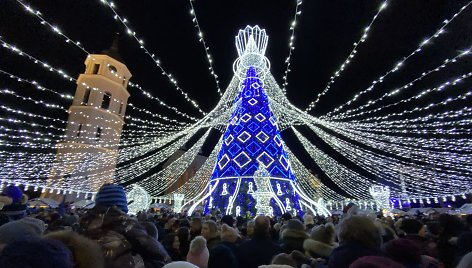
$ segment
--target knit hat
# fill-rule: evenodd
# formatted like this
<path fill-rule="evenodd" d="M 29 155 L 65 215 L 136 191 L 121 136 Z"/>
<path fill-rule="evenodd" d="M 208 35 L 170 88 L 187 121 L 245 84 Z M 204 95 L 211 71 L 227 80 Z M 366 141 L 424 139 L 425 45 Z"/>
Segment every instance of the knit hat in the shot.
<path fill-rule="evenodd" d="M 23 219 L 12 221 L 1 226 L 0 227 L 0 244 L 8 244 L 17 241 L 27 240 L 34 239 L 39 239 L 45 230 L 46 226 L 44 222 L 38 219 L 32 218 L 23 218 Z"/>
<path fill-rule="evenodd" d="M 304 231 L 305 229 L 305 228 L 302 222 L 297 219 L 290 219 L 285 225 L 285 230 L 289 229 L 293 230 L 297 230 Z"/>
<path fill-rule="evenodd" d="M 4 188 L 1 195 L 7 196 L 13 199 L 13 203 L 19 203 L 23 194 L 21 190 L 17 186 L 13 185 L 11 185 Z"/>
<path fill-rule="evenodd" d="M 321 242 L 329 245 L 333 244 L 335 236 L 335 229 L 333 225 L 334 224 L 329 223 L 325 225 L 323 225 L 317 226 L 312 229 L 310 236 L 313 240 Z"/>
<path fill-rule="evenodd" d="M 122 212 L 128 213 L 128 210 L 126 194 L 123 187 L 121 185 L 111 184 L 106 184 L 101 187 L 97 193 L 95 201 L 96 206 L 111 206 L 116 205 Z"/>
<path fill-rule="evenodd" d="M 307 214 L 306 213 L 303 217 L 304 224 L 305 226 L 310 224 L 314 225 L 314 220 L 312 215 Z"/>

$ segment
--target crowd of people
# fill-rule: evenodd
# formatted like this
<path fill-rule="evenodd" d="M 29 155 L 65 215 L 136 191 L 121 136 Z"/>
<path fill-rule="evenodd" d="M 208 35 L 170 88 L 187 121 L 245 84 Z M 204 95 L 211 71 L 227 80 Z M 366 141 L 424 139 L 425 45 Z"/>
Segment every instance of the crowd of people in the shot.
<path fill-rule="evenodd" d="M 226 268 L 287 267 L 326 267 L 333 268 L 354 267 L 429 267 L 461 268 L 472 267 L 472 215 L 462 218 L 444 213 L 435 218 L 427 218 L 423 216 L 394 218 L 377 215 L 360 215 L 356 205 L 350 204 L 345 207 L 342 216 L 321 217 L 307 213 L 299 218 L 286 213 L 279 217 L 257 216 L 252 219 L 222 215 L 217 210 L 205 216 L 195 213 L 191 216 L 184 214 L 161 211 L 160 213 L 142 212 L 137 215 L 129 215 L 126 197 L 123 186 L 109 184 L 101 187 L 96 197 L 93 209 L 79 209 L 63 204 L 55 209 L 28 209 L 26 205 L 27 198 L 18 187 L 11 185 L 4 188 L 0 196 L 0 268 L 42 267 L 55 268 L 100 268 L 104 267 L 117 268 L 137 267 L 150 268 L 164 267 L 168 268 L 191 267 L 209 268 L 218 267 Z"/>

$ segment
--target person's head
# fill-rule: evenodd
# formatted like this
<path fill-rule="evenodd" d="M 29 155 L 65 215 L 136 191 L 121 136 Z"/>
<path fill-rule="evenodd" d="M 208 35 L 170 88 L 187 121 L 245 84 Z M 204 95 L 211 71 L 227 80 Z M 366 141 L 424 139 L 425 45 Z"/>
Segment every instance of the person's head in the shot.
<path fill-rule="evenodd" d="M 288 212 L 287 212 L 283 214 L 282 213 L 281 219 L 283 224 L 284 223 L 288 221 L 288 220 L 292 219 L 292 215 Z"/>
<path fill-rule="evenodd" d="M 268 217 L 261 215 L 260 215 L 256 217 L 254 221 L 254 236 L 269 236 L 270 226 L 270 221 Z"/>
<path fill-rule="evenodd" d="M 178 237 L 176 233 L 169 233 L 163 238 L 162 243 L 164 247 L 168 250 L 179 250 L 180 242 Z"/>
<path fill-rule="evenodd" d="M 457 236 L 463 231 L 463 227 L 464 227 L 460 219 L 456 216 L 448 214 L 442 214 L 439 216 L 440 232 L 440 236 L 445 237 L 450 237 Z"/>
<path fill-rule="evenodd" d="M 423 224 L 419 221 L 415 219 L 404 219 L 401 223 L 400 229 L 401 229 L 407 234 L 414 235 L 418 235 L 423 227 Z"/>
<path fill-rule="evenodd" d="M 226 224 L 231 227 L 234 227 L 234 221 L 235 221 L 233 217 L 230 215 L 224 215 L 221 219 L 221 224 Z"/>
<path fill-rule="evenodd" d="M 190 233 L 188 228 L 186 227 L 181 227 L 177 230 L 177 234 L 179 238 L 180 243 L 184 243 L 188 244 L 190 243 L 189 238 L 190 240 Z"/>
<path fill-rule="evenodd" d="M 394 239 L 382 245 L 381 249 L 384 254 L 391 259 L 404 265 L 413 267 L 421 263 L 421 250 L 416 243 L 411 240 L 407 239 Z"/>
<path fill-rule="evenodd" d="M 222 244 L 219 244 L 211 249 L 210 254 L 208 261 L 208 268 L 218 268 L 222 267 L 233 268 L 237 268 L 238 266 L 237 260 L 234 254 L 231 250 L 231 249 L 226 246 Z"/>
<path fill-rule="evenodd" d="M 308 227 L 313 226 L 314 224 L 314 219 L 312 215 L 306 214 L 303 217 L 303 221 L 305 226 Z"/>
<path fill-rule="evenodd" d="M 13 204 L 22 202 L 21 201 L 21 200 L 23 193 L 20 188 L 14 185 L 9 185 L 2 190 L 1 195 L 4 196 L 11 198 Z"/>
<path fill-rule="evenodd" d="M 44 267 L 53 268 L 73 268 L 72 255 L 68 248 L 58 241 L 54 240 L 30 240 L 28 241 L 19 241 L 9 244 L 4 248 L 0 257 L 0 267 L 5 268 L 31 267 L 40 268 Z"/>
<path fill-rule="evenodd" d="M 27 217 L 22 219 L 6 223 L 0 227 L 0 250 L 8 244 L 19 241 L 39 239 L 46 229 L 46 224 L 41 220 Z"/>
<path fill-rule="evenodd" d="M 207 240 L 215 237 L 218 236 L 218 229 L 217 225 L 214 221 L 210 220 L 208 220 L 203 223 L 201 233 L 204 238 L 207 239 Z"/>
<path fill-rule="evenodd" d="M 328 223 L 324 225 L 320 225 L 313 228 L 310 235 L 311 239 L 330 245 L 334 243 L 335 237 L 335 229 L 333 224 L 332 223 Z"/>
<path fill-rule="evenodd" d="M 280 265 L 286 265 L 297 268 L 297 264 L 295 260 L 288 254 L 284 253 L 280 253 L 280 254 L 274 256 L 271 261 L 271 264 Z"/>
<path fill-rule="evenodd" d="M 379 231 L 370 218 L 363 216 L 357 216 L 357 215 L 345 219 L 340 223 L 339 230 L 339 240 L 341 244 L 350 243 L 356 243 L 361 244 L 366 247 L 373 248 L 377 248 L 381 246 L 382 239 Z"/>
<path fill-rule="evenodd" d="M 221 240 L 233 243 L 238 239 L 238 234 L 235 228 L 233 228 L 225 224 L 223 224 L 221 228 Z"/>
<path fill-rule="evenodd" d="M 367 268 L 365 267 L 372 268 L 402 268 L 406 267 L 388 258 L 379 256 L 365 256 L 360 258 L 359 258 L 352 263 L 349 267 L 350 268 Z"/>
<path fill-rule="evenodd" d="M 128 210 L 126 194 L 123 187 L 121 185 L 113 184 L 104 184 L 99 190 L 96 195 L 95 202 L 95 207 L 103 206 L 108 207 L 115 206 L 125 213 L 128 213 Z"/>
<path fill-rule="evenodd" d="M 205 238 L 201 236 L 197 236 L 191 241 L 189 249 L 186 260 L 191 263 L 201 268 L 206 268 L 208 263 L 209 256 L 209 252 L 207 246 Z"/>
<path fill-rule="evenodd" d="M 200 234 L 201 232 L 202 227 L 202 223 L 201 218 L 196 217 L 192 219 L 190 223 L 190 229 L 191 233 L 196 234 Z"/>

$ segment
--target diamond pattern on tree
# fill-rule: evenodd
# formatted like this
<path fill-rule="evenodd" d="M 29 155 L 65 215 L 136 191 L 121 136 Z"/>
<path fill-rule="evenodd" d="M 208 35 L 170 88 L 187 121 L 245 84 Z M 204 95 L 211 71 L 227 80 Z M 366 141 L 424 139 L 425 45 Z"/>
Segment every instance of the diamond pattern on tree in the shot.
<path fill-rule="evenodd" d="M 266 118 L 265 116 L 260 113 L 258 113 L 255 117 L 259 122 L 263 122 Z"/>
<path fill-rule="evenodd" d="M 244 143 L 251 138 L 251 136 L 248 132 L 244 131 L 236 138 L 240 141 Z"/>
<path fill-rule="evenodd" d="M 265 133 L 272 134 L 273 131 L 274 133 L 274 129 L 270 124 L 266 124 L 263 126 L 263 131 L 264 129 Z"/>
<path fill-rule="evenodd" d="M 228 146 L 234 139 L 234 137 L 230 134 L 225 140 L 225 144 Z"/>
<path fill-rule="evenodd" d="M 261 164 L 266 168 L 268 168 L 274 161 L 274 160 L 270 155 L 265 152 L 261 153 L 256 159 L 259 163 L 263 163 Z"/>
<path fill-rule="evenodd" d="M 274 142 L 280 147 L 282 144 L 282 142 L 279 136 L 280 135 L 276 135 L 275 137 L 274 135 Z"/>
<path fill-rule="evenodd" d="M 218 160 L 218 165 L 220 169 L 223 169 L 230 161 L 229 157 L 225 154 L 224 154 L 222 158 L 221 158 L 219 162 Z"/>
<path fill-rule="evenodd" d="M 238 125 L 235 125 L 234 129 L 233 127 L 233 132 L 237 134 L 238 133 L 243 129 L 243 126 L 239 125 L 241 124 L 236 124 Z"/>
<path fill-rule="evenodd" d="M 263 143 L 265 143 L 270 137 L 262 131 L 260 131 L 256 136 L 257 139 Z"/>
<path fill-rule="evenodd" d="M 259 125 L 254 122 L 251 122 L 248 126 L 247 125 L 248 129 L 250 129 L 252 133 L 253 133 L 259 129 L 260 127 Z"/>
<path fill-rule="evenodd" d="M 261 87 L 259 83 L 257 82 L 255 82 L 251 84 L 251 87 L 255 89 L 257 89 Z"/>
<path fill-rule="evenodd" d="M 287 157 L 283 154 L 282 154 L 279 159 L 279 161 L 286 171 L 287 171 L 290 165 L 289 164 Z"/>
<path fill-rule="evenodd" d="M 258 103 L 258 101 L 256 99 L 252 98 L 248 101 L 249 104 L 253 106 L 254 105 Z"/>
<path fill-rule="evenodd" d="M 245 123 L 251 119 L 251 116 L 247 113 L 246 113 L 240 118 L 241 120 L 241 121 Z"/>
<path fill-rule="evenodd" d="M 259 150 L 260 152 L 261 147 L 262 146 L 260 146 L 254 141 L 253 141 L 246 147 L 247 151 L 249 151 L 251 155 L 255 155 Z"/>
<path fill-rule="evenodd" d="M 233 143 L 233 144 L 228 150 L 230 154 L 234 157 L 241 149 L 241 148 L 237 143 Z"/>
<path fill-rule="evenodd" d="M 251 163 L 251 158 L 243 151 L 237 156 L 232 160 L 241 168 L 248 164 L 250 161 Z"/>
<path fill-rule="evenodd" d="M 269 143 L 265 148 L 266 151 L 270 153 L 269 154 L 272 156 L 275 156 L 277 154 L 278 150 L 277 146 L 276 148 L 275 145 L 273 143 Z"/>

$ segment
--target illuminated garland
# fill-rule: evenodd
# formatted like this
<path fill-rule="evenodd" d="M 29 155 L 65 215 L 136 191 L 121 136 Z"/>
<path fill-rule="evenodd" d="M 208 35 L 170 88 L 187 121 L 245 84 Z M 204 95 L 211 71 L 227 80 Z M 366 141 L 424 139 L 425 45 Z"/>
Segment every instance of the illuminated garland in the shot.
<path fill-rule="evenodd" d="M 330 77 L 330 80 L 322 92 L 318 94 L 316 100 L 310 103 L 305 111 L 308 112 L 313 109 L 320 100 L 321 96 L 325 95 L 335 81 L 354 58 L 357 53 L 357 48 L 360 44 L 365 42 L 368 36 L 368 34 L 373 24 L 376 20 L 381 12 L 386 8 L 388 4 L 388 0 L 385 0 L 379 8 L 377 12 L 372 19 L 370 23 L 364 30 L 363 34 L 358 42 L 354 43 L 354 47 L 353 48 L 348 56 L 337 71 Z"/>

